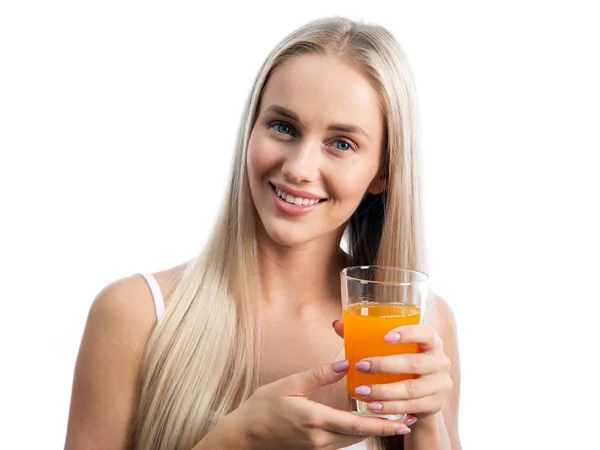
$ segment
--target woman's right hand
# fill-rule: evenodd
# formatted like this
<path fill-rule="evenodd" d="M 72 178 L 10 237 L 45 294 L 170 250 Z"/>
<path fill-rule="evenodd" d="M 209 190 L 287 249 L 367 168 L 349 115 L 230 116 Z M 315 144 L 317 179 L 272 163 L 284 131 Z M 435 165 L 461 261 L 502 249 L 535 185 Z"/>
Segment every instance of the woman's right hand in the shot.
<path fill-rule="evenodd" d="M 337 449 L 357 443 L 371 436 L 387 436 L 407 434 L 411 431 L 404 423 L 376 418 L 363 417 L 309 400 L 306 396 L 315 388 L 335 383 L 344 377 L 348 369 L 348 361 L 341 361 L 336 363 L 319 366 L 307 371 L 289 376 L 258 388 L 251 397 L 233 412 L 223 418 L 230 421 L 231 429 L 236 431 L 244 449 Z"/>

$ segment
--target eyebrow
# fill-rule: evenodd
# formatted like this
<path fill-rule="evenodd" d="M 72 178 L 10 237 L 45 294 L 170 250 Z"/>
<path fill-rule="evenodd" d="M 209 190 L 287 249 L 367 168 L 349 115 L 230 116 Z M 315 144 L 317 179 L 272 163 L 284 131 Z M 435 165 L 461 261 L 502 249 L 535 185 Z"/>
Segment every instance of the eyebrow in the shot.
<path fill-rule="evenodd" d="M 355 133 L 361 135 L 367 139 L 370 140 L 370 136 L 361 128 L 357 126 L 336 124 L 337 125 L 332 125 L 328 127 L 328 130 L 340 131 L 348 133 Z"/>
<path fill-rule="evenodd" d="M 361 135 L 370 141 L 371 137 L 361 128 L 357 126 L 353 125 L 337 124 L 332 124 L 326 129 L 334 131 L 340 131 L 350 133 L 355 133 Z M 299 123 L 301 123 L 298 115 L 287 109 L 281 106 L 277 105 L 270 105 L 264 112 L 273 112 L 288 118 Z"/>
<path fill-rule="evenodd" d="M 289 118 L 297 122 L 300 122 L 298 115 L 281 106 L 277 105 L 272 105 L 265 110 L 265 112 L 273 112 L 278 114 Z"/>

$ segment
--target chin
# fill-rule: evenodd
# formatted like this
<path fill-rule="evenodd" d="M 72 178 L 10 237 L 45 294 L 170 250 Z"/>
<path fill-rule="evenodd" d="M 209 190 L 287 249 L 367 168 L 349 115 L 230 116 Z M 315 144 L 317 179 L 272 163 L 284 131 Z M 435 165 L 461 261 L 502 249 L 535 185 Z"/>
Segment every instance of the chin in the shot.
<path fill-rule="evenodd" d="M 263 224 L 263 228 L 266 234 L 272 241 L 281 246 L 286 247 L 292 247 L 304 244 L 313 240 L 317 237 L 315 236 L 308 236 L 305 229 L 298 229 L 301 228 L 288 224 L 283 223 L 275 224 L 271 223 L 269 224 Z"/>

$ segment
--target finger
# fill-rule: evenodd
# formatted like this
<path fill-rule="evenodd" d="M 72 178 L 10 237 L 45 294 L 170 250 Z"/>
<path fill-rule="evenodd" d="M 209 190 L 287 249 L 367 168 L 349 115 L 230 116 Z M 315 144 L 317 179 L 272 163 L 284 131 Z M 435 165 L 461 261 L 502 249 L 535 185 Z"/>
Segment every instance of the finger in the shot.
<path fill-rule="evenodd" d="M 450 377 L 442 372 L 417 378 L 406 380 L 399 382 L 385 384 L 363 385 L 356 388 L 355 394 L 365 401 L 380 401 L 405 400 L 424 397 L 436 394 L 438 392 L 449 392 L 453 386 Z"/>
<path fill-rule="evenodd" d="M 368 409 L 374 413 L 383 414 L 411 414 L 428 413 L 439 410 L 443 407 L 444 401 L 444 397 L 439 395 L 433 395 L 416 399 L 412 399 L 395 401 L 376 401 L 368 404 Z"/>
<path fill-rule="evenodd" d="M 410 431 L 405 423 L 399 421 L 359 416 L 346 411 L 331 409 L 330 413 L 324 419 L 323 428 L 329 431 L 340 434 L 355 436 L 390 436 L 398 434 L 405 434 Z"/>
<path fill-rule="evenodd" d="M 336 333 L 342 338 L 344 337 L 344 332 L 343 321 L 339 319 L 338 319 L 334 321 L 332 325 Z"/>
<path fill-rule="evenodd" d="M 276 381 L 268 385 L 270 388 L 275 390 L 283 395 L 301 396 L 305 396 L 312 390 L 319 387 L 335 383 L 343 378 L 346 374 L 348 370 L 349 364 L 347 360 L 344 360 L 333 363 L 317 366 L 309 370 L 300 373 L 294 374 Z"/>
<path fill-rule="evenodd" d="M 383 374 L 409 374 L 424 375 L 439 372 L 448 372 L 450 365 L 450 360 L 442 353 L 431 354 L 423 353 L 407 353 L 388 356 L 366 358 L 355 365 L 356 369 L 362 373 Z"/>
<path fill-rule="evenodd" d="M 428 352 L 434 350 L 442 349 L 443 345 L 442 341 L 434 330 L 430 326 L 424 325 L 405 325 L 407 326 L 398 327 L 387 333 L 384 338 L 386 342 L 396 344 L 400 343 L 404 344 L 409 343 L 418 343 L 422 351 Z"/>

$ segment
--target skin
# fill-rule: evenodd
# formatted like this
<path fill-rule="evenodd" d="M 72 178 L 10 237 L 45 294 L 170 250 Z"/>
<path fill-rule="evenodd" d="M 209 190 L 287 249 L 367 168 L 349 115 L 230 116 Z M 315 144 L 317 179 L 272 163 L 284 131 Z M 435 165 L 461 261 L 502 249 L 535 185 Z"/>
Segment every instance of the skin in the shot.
<path fill-rule="evenodd" d="M 449 306 L 436 295 L 430 301 L 425 325 L 399 328 L 402 342 L 418 342 L 423 353 L 370 359 L 370 373 L 418 373 L 418 379 L 386 386 L 371 385 L 372 393 L 365 399 L 381 405 L 383 411 L 409 413 L 409 424 L 356 416 L 344 411 L 347 396 L 343 379 L 347 369 L 335 373 L 331 361 L 344 360 L 338 271 L 349 262 L 338 247 L 346 222 L 367 192 L 377 193 L 386 187 L 380 177 L 384 137 L 384 124 L 377 95 L 357 66 L 332 56 L 312 56 L 293 57 L 273 73 L 264 92 L 250 139 L 247 162 L 252 197 L 260 218 L 258 226 L 261 281 L 258 294 L 264 309 L 263 346 L 260 357 L 260 388 L 242 406 L 222 419 L 194 449 L 213 448 L 284 448 L 337 448 L 358 442 L 366 436 L 404 434 L 407 449 L 460 449 L 457 422 L 460 377 L 454 320 Z M 150 291 L 142 278 L 136 275 L 110 284 L 98 296 L 91 307 L 76 366 L 66 448 L 130 448 L 128 437 L 137 404 L 137 381 L 144 348 L 156 322 Z M 277 209 L 272 197 L 270 181 L 309 192 L 327 200 L 305 216 L 290 216 Z M 166 299 L 184 266 L 155 274 Z M 361 127 L 362 133 L 330 129 L 339 124 Z M 287 113 L 272 110 L 274 104 L 286 109 Z M 290 111 L 298 120 L 288 118 Z"/>
<path fill-rule="evenodd" d="M 330 361 L 341 353 L 342 343 L 331 332 L 331 322 L 341 317 L 339 290 L 339 271 L 346 263 L 339 246 L 344 226 L 368 190 L 381 189 L 381 184 L 373 181 L 380 172 L 384 126 L 376 94 L 360 72 L 337 59 L 304 57 L 292 59 L 274 72 L 265 89 L 249 142 L 247 163 L 252 196 L 260 217 L 259 240 L 261 255 L 261 288 L 266 330 L 260 379 L 266 383 Z M 283 213 L 275 206 L 269 181 L 312 193 L 328 200 L 308 215 L 295 217 Z M 327 129 L 333 124 L 360 125 L 370 138 L 354 133 L 343 133 Z M 307 340 L 314 352 L 311 356 L 290 360 L 289 352 L 301 354 Z M 281 106 L 298 117 L 297 121 L 270 110 L 274 106 Z M 352 85 L 353 96 L 345 94 Z"/>

